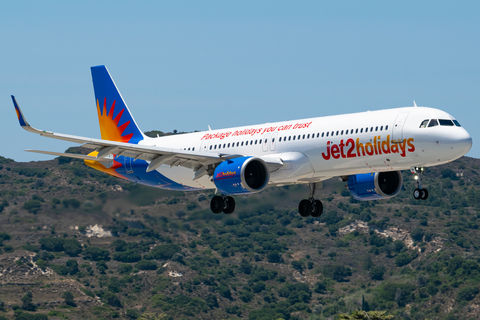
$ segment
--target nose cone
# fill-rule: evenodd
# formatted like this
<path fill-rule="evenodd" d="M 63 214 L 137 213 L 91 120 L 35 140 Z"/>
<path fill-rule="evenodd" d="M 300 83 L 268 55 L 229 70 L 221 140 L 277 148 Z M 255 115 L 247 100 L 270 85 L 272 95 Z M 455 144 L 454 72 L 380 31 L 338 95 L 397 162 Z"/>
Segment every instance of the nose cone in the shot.
<path fill-rule="evenodd" d="M 462 156 L 469 152 L 473 144 L 473 141 L 471 137 L 466 130 L 462 130 L 455 138 L 455 147 L 457 150 L 462 152 Z"/>

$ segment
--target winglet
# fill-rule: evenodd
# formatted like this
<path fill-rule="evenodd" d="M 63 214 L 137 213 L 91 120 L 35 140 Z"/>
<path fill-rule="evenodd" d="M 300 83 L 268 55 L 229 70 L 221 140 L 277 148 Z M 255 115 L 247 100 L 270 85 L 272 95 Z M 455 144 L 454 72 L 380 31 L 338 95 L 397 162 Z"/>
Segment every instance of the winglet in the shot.
<path fill-rule="evenodd" d="M 11 97 L 16 111 L 19 122 L 22 127 L 27 127 L 29 126 L 21 110 L 18 105 L 14 96 L 12 94 Z"/>
<path fill-rule="evenodd" d="M 16 111 L 19 122 L 22 128 L 26 130 L 27 131 L 39 134 L 45 133 L 45 131 L 42 131 L 34 128 L 29 125 L 24 116 L 14 96 L 12 94 L 11 96 L 12 100 Z"/>

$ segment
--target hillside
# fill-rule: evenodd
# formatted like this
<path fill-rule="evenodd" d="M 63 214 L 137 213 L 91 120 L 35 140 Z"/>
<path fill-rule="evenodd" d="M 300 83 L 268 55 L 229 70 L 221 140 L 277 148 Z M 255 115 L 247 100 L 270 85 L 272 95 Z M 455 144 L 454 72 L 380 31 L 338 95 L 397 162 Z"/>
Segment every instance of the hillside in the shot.
<path fill-rule="evenodd" d="M 404 172 L 404 191 L 394 199 L 371 202 L 355 202 L 341 182 L 331 180 L 316 194 L 324 201 L 325 213 L 318 219 L 300 217 L 297 213 L 297 202 L 308 195 L 308 186 L 298 186 L 267 189 L 260 194 L 237 197 L 237 209 L 234 215 L 212 214 L 208 206 L 212 191 L 185 193 L 152 189 L 110 177 L 86 166 L 80 161 L 59 158 L 51 161 L 19 163 L 0 157 L 0 284 L 0 318 L 15 319 L 136 319 L 144 312 L 160 315 L 158 319 L 331 319 L 354 310 L 383 310 L 399 319 L 477 319 L 480 312 L 479 282 L 480 278 L 480 237 L 477 220 L 480 216 L 480 160 L 464 157 L 450 164 L 427 169 L 424 184 L 429 190 L 429 200 L 417 201 L 412 198 L 414 183 L 410 172 Z"/>

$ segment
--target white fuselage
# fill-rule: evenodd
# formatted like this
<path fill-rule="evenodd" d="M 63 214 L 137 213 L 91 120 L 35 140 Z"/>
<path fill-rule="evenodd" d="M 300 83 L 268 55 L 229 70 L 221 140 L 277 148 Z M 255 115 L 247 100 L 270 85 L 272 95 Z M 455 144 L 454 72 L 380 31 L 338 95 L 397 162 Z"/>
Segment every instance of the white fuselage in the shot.
<path fill-rule="evenodd" d="M 175 149 L 253 156 L 265 159 L 273 158 L 282 160 L 283 166 L 271 173 L 269 185 L 281 185 L 318 182 L 332 177 L 374 172 L 404 170 L 413 167 L 423 167 L 439 165 L 456 159 L 466 154 L 472 146 L 472 140 L 466 130 L 457 125 L 440 125 L 429 127 L 420 127 L 423 121 L 432 119 L 455 120 L 447 113 L 437 109 L 422 107 L 407 107 L 402 108 L 314 118 L 257 125 L 145 139 L 138 145 L 160 146 Z M 200 188 L 216 188 L 210 177 L 206 176 L 193 181 L 194 170 L 182 167 L 172 167 L 164 165 L 156 169 L 164 176 L 187 187 Z"/>

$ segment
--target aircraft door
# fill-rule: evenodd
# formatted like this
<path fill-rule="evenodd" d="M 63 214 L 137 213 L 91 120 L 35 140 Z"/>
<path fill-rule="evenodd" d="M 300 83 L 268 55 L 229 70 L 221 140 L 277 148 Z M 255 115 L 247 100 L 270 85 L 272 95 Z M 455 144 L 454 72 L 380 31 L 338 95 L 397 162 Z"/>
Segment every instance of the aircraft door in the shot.
<path fill-rule="evenodd" d="M 134 171 L 132 167 L 132 159 L 133 158 L 124 156 L 124 163 L 125 169 L 127 174 L 132 174 Z"/>
<path fill-rule="evenodd" d="M 268 151 L 268 147 L 270 142 L 269 140 L 270 136 L 270 133 L 268 133 L 263 136 L 262 147 L 263 151 L 266 152 Z"/>
<path fill-rule="evenodd" d="M 209 144 L 209 140 L 204 140 L 204 142 L 203 140 L 200 148 L 200 151 L 202 151 L 206 152 L 208 149 Z"/>
<path fill-rule="evenodd" d="M 395 121 L 392 131 L 392 140 L 403 140 L 403 129 L 407 118 L 409 113 L 408 112 L 406 113 L 402 113 L 398 115 Z"/>
<path fill-rule="evenodd" d="M 276 132 L 272 134 L 272 137 L 270 143 L 270 151 L 275 151 L 276 147 L 276 141 L 278 134 L 278 132 Z"/>

